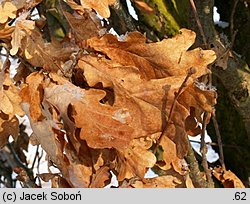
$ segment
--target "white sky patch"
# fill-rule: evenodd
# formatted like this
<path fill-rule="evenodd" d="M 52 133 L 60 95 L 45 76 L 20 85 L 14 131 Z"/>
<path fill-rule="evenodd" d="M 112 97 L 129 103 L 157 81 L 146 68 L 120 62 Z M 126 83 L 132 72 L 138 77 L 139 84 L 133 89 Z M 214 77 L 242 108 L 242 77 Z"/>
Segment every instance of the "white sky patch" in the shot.
<path fill-rule="evenodd" d="M 213 19 L 214 23 L 221 21 L 220 20 L 220 14 L 216 11 L 218 10 L 217 7 L 213 7 Z"/>
<path fill-rule="evenodd" d="M 218 160 L 219 158 L 219 156 L 212 147 L 211 145 L 207 145 L 208 151 L 206 157 L 207 155 L 207 158 L 208 162 L 212 163 Z M 200 150 L 200 143 L 192 142 L 191 143 L 191 144 L 195 151 L 200 155 L 201 155 Z M 189 136 L 189 138 L 191 141 L 195 141 L 200 142 L 200 140 L 201 136 L 199 135 L 195 137 L 191 136 Z M 210 137 L 207 133 L 207 131 L 205 131 L 205 141 L 206 143 L 211 142 L 212 142 L 212 141 Z"/>
<path fill-rule="evenodd" d="M 220 21 L 220 14 L 216 11 L 218 10 L 217 7 L 213 7 L 213 16 L 214 24 L 217 25 L 222 28 L 225 28 L 229 26 L 229 23 L 228 22 Z"/>
<path fill-rule="evenodd" d="M 158 177 L 158 175 L 154 173 L 156 172 L 152 171 L 152 169 L 149 169 L 144 176 L 144 178 L 153 178 Z"/>
<path fill-rule="evenodd" d="M 130 15 L 136 20 L 138 20 L 138 17 L 135 10 L 132 5 L 130 0 L 126 0 L 126 1 Z"/>

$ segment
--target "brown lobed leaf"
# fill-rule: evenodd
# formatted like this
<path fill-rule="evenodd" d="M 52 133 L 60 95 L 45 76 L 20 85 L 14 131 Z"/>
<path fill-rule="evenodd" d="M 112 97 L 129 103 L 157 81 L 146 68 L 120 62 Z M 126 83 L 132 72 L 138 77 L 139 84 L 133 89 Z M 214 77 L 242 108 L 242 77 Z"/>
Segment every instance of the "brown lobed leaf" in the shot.
<path fill-rule="evenodd" d="M 229 170 L 224 170 L 220 167 L 215 167 L 212 172 L 213 176 L 214 176 L 222 183 L 225 188 L 245 188 L 245 187 L 242 182 L 234 173 Z"/>
<path fill-rule="evenodd" d="M 104 188 L 102 187 L 106 186 L 106 182 L 111 180 L 111 175 L 109 167 L 105 166 L 102 166 L 104 167 L 99 168 L 93 176 L 92 179 L 91 183 L 89 187 L 92 188 Z"/>
<path fill-rule="evenodd" d="M 118 181 L 121 181 L 125 179 L 129 179 L 134 177 L 137 176 L 142 179 L 149 168 L 153 167 L 154 166 L 156 162 L 156 158 L 154 154 L 149 150 L 152 145 L 152 141 L 148 140 L 144 138 L 137 138 L 139 139 L 134 139 L 130 144 L 130 146 L 123 150 L 119 150 L 118 153 L 118 161 L 116 169 L 118 173 L 117 177 Z"/>
<path fill-rule="evenodd" d="M 65 46 L 61 43 L 57 43 L 54 41 L 50 43 L 46 43 L 42 36 L 42 35 L 35 25 L 35 21 L 27 20 L 20 20 L 16 22 L 14 33 L 13 31 L 12 36 L 12 40 L 11 42 L 12 48 L 9 52 L 13 55 L 17 54 L 18 50 L 20 50 L 20 55 L 24 57 L 32 66 L 37 67 L 43 67 L 50 70 L 56 70 L 60 69 L 60 62 L 63 62 L 69 59 L 71 55 L 75 48 L 70 46 L 69 45 Z"/>
<path fill-rule="evenodd" d="M 196 35 L 193 31 L 185 29 L 181 29 L 179 34 L 172 38 L 162 40 L 162 41 L 154 43 L 146 43 L 146 39 L 145 36 L 138 32 L 129 33 L 125 41 L 119 41 L 113 34 L 108 34 L 99 39 L 100 38 L 95 37 L 88 40 L 89 46 L 105 54 L 112 60 L 126 66 L 136 66 L 140 70 L 142 77 L 148 79 L 157 78 L 161 78 L 169 76 L 186 76 L 188 70 L 192 67 L 196 68 L 196 72 L 191 78 L 197 78 L 210 72 L 207 68 L 207 65 L 213 62 L 217 58 L 212 50 L 203 50 L 199 48 L 187 51 L 194 42 Z"/>
<path fill-rule="evenodd" d="M 104 18 L 108 18 L 110 17 L 110 13 L 109 6 L 115 4 L 116 0 L 82 0 L 80 1 L 82 6 L 84 7 L 82 8 L 90 9 L 94 9 L 97 13 L 98 11 L 98 14 Z"/>
<path fill-rule="evenodd" d="M 5 39 L 9 40 L 11 39 L 11 35 L 15 28 L 13 27 L 15 26 L 9 26 L 6 24 L 7 25 L 2 26 L 4 25 L 0 25 L 0 39 L 3 40 L 7 40 Z"/>
<path fill-rule="evenodd" d="M 101 30 L 101 26 L 100 19 L 99 19 L 91 12 L 86 12 L 81 15 L 80 15 L 75 12 L 72 14 L 68 12 L 65 11 L 63 12 L 71 28 L 71 35 L 73 35 L 77 43 L 80 45 L 84 42 L 83 41 L 95 36 L 99 36 L 100 30 Z"/>
<path fill-rule="evenodd" d="M 186 76 L 170 76 L 160 79 L 154 79 L 146 80 L 141 77 L 141 74 L 138 68 L 131 66 L 124 66 L 112 60 L 108 60 L 104 58 L 87 55 L 84 55 L 78 62 L 78 66 L 84 72 L 84 76 L 88 84 L 92 87 L 96 86 L 100 82 L 104 88 L 113 88 L 115 97 L 114 105 L 126 108 L 128 110 L 131 117 L 131 121 L 130 126 L 134 129 L 132 138 L 136 138 L 162 131 L 162 124 L 166 123 L 169 112 L 173 104 L 175 94 L 181 86 Z M 188 145 L 187 140 L 187 135 L 186 130 L 191 130 L 197 127 L 195 126 L 187 127 L 186 119 L 191 115 L 190 111 L 191 107 L 196 107 L 196 117 L 202 114 L 205 110 L 209 112 L 213 111 L 213 106 L 216 101 L 216 95 L 214 91 L 204 91 L 199 89 L 194 86 L 192 80 L 188 80 L 186 86 L 176 102 L 174 110 L 171 119 L 172 123 L 169 126 L 166 132 L 166 135 L 177 144 L 178 157 L 182 158 L 186 154 Z"/>
<path fill-rule="evenodd" d="M 144 182 L 140 181 L 136 181 L 134 184 L 130 185 L 135 188 L 174 188 L 182 183 L 179 179 L 171 175 L 165 175 L 167 176 L 162 176 L 153 178 L 145 179 L 145 181 Z"/>
<path fill-rule="evenodd" d="M 1 0 L 0 7 L 0 24 L 2 24 L 8 21 L 9 17 L 10 19 L 14 19 L 16 16 L 17 9 L 16 7 L 12 2 L 4 1 L 2 2 Z"/>
<path fill-rule="evenodd" d="M 17 87 L 15 86 L 10 78 L 8 69 L 9 69 L 10 64 L 8 60 L 7 60 L 1 65 L 0 70 L 0 148 L 7 144 L 10 135 L 16 140 L 18 136 L 19 130 L 19 122 L 16 116 L 16 114 L 20 116 L 21 116 L 25 115 L 21 107 L 21 99 L 18 94 L 19 91 Z"/>

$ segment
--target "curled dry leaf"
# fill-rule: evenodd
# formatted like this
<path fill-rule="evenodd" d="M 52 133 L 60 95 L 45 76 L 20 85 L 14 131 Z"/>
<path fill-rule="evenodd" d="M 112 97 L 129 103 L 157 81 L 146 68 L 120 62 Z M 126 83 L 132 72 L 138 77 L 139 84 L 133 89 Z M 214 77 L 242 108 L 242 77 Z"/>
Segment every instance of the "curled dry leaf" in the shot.
<path fill-rule="evenodd" d="M 84 7 L 82 8 L 90 9 L 94 9 L 97 13 L 98 11 L 98 14 L 104 18 L 108 18 L 110 17 L 110 13 L 109 6 L 115 4 L 116 0 L 82 0 L 80 1 L 82 6 Z"/>
<path fill-rule="evenodd" d="M 144 176 L 148 169 L 154 166 L 156 162 L 156 158 L 155 155 L 148 149 L 152 146 L 152 142 L 148 141 L 147 140 L 143 138 L 138 138 L 140 139 L 134 139 L 130 144 L 130 146 L 123 150 L 119 150 L 118 153 L 118 163 L 116 169 L 118 173 L 118 174 L 117 178 L 119 182 L 125 179 L 129 179 L 134 177 L 137 176 L 140 178 L 144 178 Z"/>
<path fill-rule="evenodd" d="M 48 155 L 50 159 L 60 170 L 63 176 L 72 187 L 88 187 L 90 181 L 90 177 L 92 173 L 92 166 L 82 164 L 79 160 L 72 149 L 69 151 L 70 147 L 67 147 L 66 142 L 63 138 L 64 138 L 64 134 L 62 131 L 58 130 L 53 127 L 54 121 L 51 120 L 52 116 L 46 115 L 47 118 L 37 122 L 32 119 L 29 114 L 30 105 L 27 103 L 23 103 L 23 108 L 30 119 L 33 132 L 33 136 L 41 145 Z M 66 154 L 63 154 L 65 150 Z"/>
<path fill-rule="evenodd" d="M 0 73 L 0 148 L 7 144 L 10 135 L 16 140 L 18 136 L 19 130 L 19 122 L 16 116 L 16 114 L 20 116 L 21 116 L 25 115 L 21 107 L 21 99 L 18 94 L 19 91 L 17 87 L 15 86 L 10 78 L 8 70 L 10 65 L 7 60 L 3 65 L 3 69 L 1 66 Z"/>
<path fill-rule="evenodd" d="M 162 161 L 160 161 L 158 165 L 159 167 L 160 168 L 164 170 L 168 170 L 172 168 L 177 172 L 180 174 L 183 174 L 183 170 L 182 165 L 185 161 L 183 161 L 183 159 L 178 158 L 177 154 L 176 145 L 174 142 L 167 137 L 163 137 L 160 144 L 162 148 L 163 152 L 162 153 Z"/>
<path fill-rule="evenodd" d="M 141 0 L 133 0 L 133 1 L 136 5 L 137 8 L 146 13 L 149 13 L 150 14 L 154 12 L 154 9 L 148 5 L 145 1 Z"/>
<path fill-rule="evenodd" d="M 245 188 L 245 187 L 242 182 L 234 173 L 229 170 L 224 170 L 220 167 L 217 167 L 213 169 L 212 174 L 222 183 L 225 188 Z"/>
<path fill-rule="evenodd" d="M 35 67 L 43 67 L 50 70 L 56 70 L 60 69 L 60 63 L 58 62 L 63 62 L 69 59 L 70 56 L 74 50 L 74 46 L 63 46 L 63 44 L 57 43 L 46 43 L 42 36 L 40 32 L 35 26 L 35 22 L 30 20 L 19 20 L 16 24 L 14 32 L 12 34 L 12 40 L 11 42 L 12 48 L 9 52 L 13 55 L 17 54 L 17 53 L 20 48 L 20 55 L 24 57 L 29 63 Z"/>
<path fill-rule="evenodd" d="M 171 175 L 166 175 L 168 176 L 162 176 L 153 178 L 145 179 L 143 183 L 142 181 L 137 181 L 133 184 L 131 184 L 132 187 L 137 188 L 174 188 L 181 184 L 182 182 L 177 178 Z"/>
<path fill-rule="evenodd" d="M 194 42 L 196 34 L 193 31 L 185 29 L 181 29 L 179 34 L 172 38 L 162 40 L 162 41 L 154 43 L 146 43 L 146 37 L 138 32 L 129 33 L 125 41 L 119 41 L 114 35 L 108 34 L 99 39 L 95 37 L 88 40 L 89 46 L 105 54 L 112 60 L 126 66 L 136 66 L 140 70 L 142 77 L 148 79 L 157 78 L 161 78 L 169 76 L 186 76 L 188 70 L 192 67 L 196 68 L 196 73 L 191 77 L 196 78 L 209 72 L 207 65 L 213 62 L 216 57 L 213 51 L 209 50 L 196 49 L 187 51 Z"/>
<path fill-rule="evenodd" d="M 8 21 L 9 17 L 11 19 L 14 19 L 16 17 L 16 13 L 17 9 L 15 5 L 12 2 L 4 1 L 2 3 L 1 1 L 0 8 L 0 23 L 2 24 Z"/>
<path fill-rule="evenodd" d="M 22 99 L 22 102 L 30 104 L 29 112 L 31 117 L 32 121 L 37 121 L 41 119 L 42 117 L 41 105 L 40 104 L 42 100 L 43 96 L 42 83 L 44 78 L 43 75 L 40 74 L 36 72 L 34 73 L 33 73 L 26 78 L 26 85 L 22 87 L 21 92 L 20 90 L 20 95 Z"/>
<path fill-rule="evenodd" d="M 132 138 L 136 138 L 147 135 L 156 133 L 162 131 L 162 126 L 167 120 L 175 97 L 175 93 L 179 90 L 186 76 L 170 76 L 160 79 L 154 79 L 146 80 L 142 78 L 139 68 L 131 66 L 124 66 L 112 60 L 108 60 L 104 58 L 85 55 L 79 60 L 78 65 L 80 69 L 82 69 L 87 82 L 91 87 L 101 82 L 104 88 L 114 88 L 115 100 L 114 105 L 118 105 L 125 108 L 129 111 L 131 118 L 130 126 L 134 129 Z M 191 107 L 197 107 L 198 111 L 195 111 L 201 114 L 204 110 L 211 112 L 216 101 L 216 95 L 214 91 L 208 91 L 194 90 L 192 80 L 188 80 L 183 92 L 176 102 L 171 118 L 172 124 L 170 124 L 166 132 L 167 136 L 176 143 L 177 147 L 178 157 L 182 158 L 186 154 L 188 146 L 187 139 L 186 129 L 192 129 L 196 127 L 186 127 L 185 120 L 190 114 Z"/>
<path fill-rule="evenodd" d="M 64 11 L 64 15 L 66 18 L 71 28 L 71 31 L 73 35 L 78 43 L 83 43 L 81 42 L 95 36 L 99 36 L 99 31 L 101 27 L 100 20 L 97 18 L 91 18 L 91 12 L 86 12 L 81 15 L 80 15 L 76 13 L 71 14 L 68 12 Z"/>
<path fill-rule="evenodd" d="M 101 188 L 105 186 L 106 186 L 105 182 L 111 179 L 111 175 L 109 167 L 105 166 L 104 166 L 100 168 L 99 168 L 93 176 L 92 179 L 91 183 L 89 187 L 92 188 Z"/>
<path fill-rule="evenodd" d="M 9 40 L 11 39 L 11 35 L 15 28 L 13 27 L 15 26 L 9 26 L 6 24 L 5 26 L 1 25 L 0 26 L 0 39 L 3 40 L 7 40 L 5 39 Z"/>
<path fill-rule="evenodd" d="M 125 108 L 111 107 L 107 105 L 100 103 L 100 100 L 105 96 L 105 92 L 97 90 L 86 90 L 85 92 L 84 99 L 77 102 L 72 103 L 72 116 L 74 120 L 77 127 L 81 128 L 80 138 L 87 141 L 88 145 L 93 148 L 113 148 L 121 149 L 126 148 L 129 144 L 132 138 L 132 134 L 133 130 L 129 125 L 131 120 L 130 112 Z"/>

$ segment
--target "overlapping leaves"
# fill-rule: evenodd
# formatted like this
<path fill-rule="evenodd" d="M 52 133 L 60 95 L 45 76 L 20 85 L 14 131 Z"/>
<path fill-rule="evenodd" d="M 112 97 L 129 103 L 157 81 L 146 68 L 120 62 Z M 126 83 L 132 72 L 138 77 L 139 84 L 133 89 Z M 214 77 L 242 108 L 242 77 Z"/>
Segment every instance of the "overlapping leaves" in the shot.
<path fill-rule="evenodd" d="M 211 114 L 216 101 L 216 91 L 208 89 L 201 89 L 199 78 L 209 73 L 208 67 L 216 58 L 212 50 L 190 49 L 195 40 L 195 33 L 186 29 L 182 29 L 179 34 L 174 37 L 154 43 L 147 43 L 146 37 L 138 32 L 129 33 L 123 41 L 108 33 L 99 38 L 100 21 L 92 18 L 93 13 L 84 9 L 93 9 L 104 17 L 110 17 L 109 5 L 115 4 L 114 0 L 100 1 L 82 0 L 79 4 L 70 0 L 66 2 L 75 12 L 62 11 L 70 27 L 70 33 L 61 43 L 53 38 L 51 42 L 47 42 L 34 21 L 26 18 L 17 20 L 14 28 L 2 25 L 0 30 L 11 48 L 9 54 L 19 56 L 33 67 L 39 67 L 41 71 L 25 75 L 17 73 L 22 84 L 20 92 L 13 84 L 7 75 L 6 69 L 1 69 L 1 101 L 0 105 L 1 113 L 0 123 L 1 145 L 5 144 L 10 134 L 15 135 L 7 126 L 17 127 L 18 123 L 15 114 L 23 115 L 20 104 L 30 120 L 34 138 L 39 142 L 48 155 L 49 161 L 60 170 L 61 175 L 39 175 L 46 180 L 51 179 L 54 186 L 60 187 L 59 181 L 56 185 L 54 179 L 64 180 L 62 186 L 79 187 L 103 187 L 110 183 L 111 173 L 115 174 L 120 186 L 133 187 L 191 187 L 192 183 L 183 167 L 187 166 L 184 157 L 187 153 L 188 147 L 187 134 L 196 135 L 201 132 L 197 122 L 201 122 L 203 113 Z M 150 167 L 163 170 L 167 175 L 151 179 L 143 178 Z M 15 14 L 16 10 L 6 11 L 2 17 L 4 23 Z M 70 75 L 65 74 L 66 67 L 71 71 Z M 16 9 L 30 6 L 25 4 Z M 24 63 L 19 67 L 27 67 Z"/>

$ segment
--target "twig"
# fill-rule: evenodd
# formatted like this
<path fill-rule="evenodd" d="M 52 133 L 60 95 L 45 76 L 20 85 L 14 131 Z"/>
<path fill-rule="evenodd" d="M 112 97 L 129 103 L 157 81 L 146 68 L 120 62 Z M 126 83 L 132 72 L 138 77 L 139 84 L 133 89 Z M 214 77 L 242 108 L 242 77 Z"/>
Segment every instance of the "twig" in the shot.
<path fill-rule="evenodd" d="M 203 118 L 202 126 L 201 139 L 201 144 L 200 151 L 202 155 L 202 164 L 204 171 L 206 175 L 207 183 L 207 187 L 211 188 L 215 186 L 214 185 L 212 178 L 211 172 L 209 170 L 208 164 L 206 156 L 207 152 L 207 147 L 205 141 L 206 122 L 208 113 L 206 112 L 205 111 Z"/>
<path fill-rule="evenodd" d="M 32 170 L 34 168 L 36 160 L 37 160 L 37 157 L 39 157 L 39 145 L 37 145 L 36 151 L 33 161 L 31 168 Z"/>
<path fill-rule="evenodd" d="M 185 156 L 185 159 L 189 165 L 190 171 L 190 177 L 193 183 L 196 188 L 205 188 L 207 187 L 207 183 L 203 177 L 199 169 L 199 165 L 195 157 L 195 155 L 193 151 L 192 147 L 189 141 L 188 140 L 188 144 L 189 144 L 187 156 Z"/>
<path fill-rule="evenodd" d="M 161 142 L 163 137 L 168 129 L 169 125 L 172 123 L 171 118 L 172 120 L 172 115 L 176 105 L 177 100 L 182 92 L 183 88 L 186 87 L 186 84 L 188 80 L 191 76 L 192 75 L 196 72 L 195 68 L 191 67 L 188 71 L 187 75 L 184 80 L 179 89 L 177 93 L 175 93 L 174 101 L 173 101 L 168 117 L 167 121 L 164 123 L 166 124 L 165 127 L 163 125 L 163 129 L 160 136 L 159 137 L 156 143 L 155 147 L 154 147 L 152 152 L 155 154 Z M 166 107 L 166 103 L 164 102 L 163 103 Z M 165 118 L 164 118 L 165 120 L 167 119 Z"/>
<path fill-rule="evenodd" d="M 243 148 L 241 146 L 237 145 L 223 144 L 222 143 L 222 147 L 233 148 L 237 148 L 235 149 Z M 212 142 L 206 142 L 206 145 L 217 146 L 219 146 L 218 143 Z M 198 144 L 202 143 L 200 141 L 196 141 L 191 139 L 189 139 L 189 141 L 195 143 L 200 143 Z"/>
<path fill-rule="evenodd" d="M 207 48 L 207 42 L 205 34 L 200 21 L 196 7 L 196 6 L 193 0 L 190 0 L 190 3 L 195 16 L 195 19 L 199 29 L 201 35 L 203 40 L 203 42 Z"/>
<path fill-rule="evenodd" d="M 234 0 L 234 2 L 232 10 L 230 17 L 230 30 L 231 42 L 233 43 L 235 38 L 236 32 L 234 30 L 234 17 L 237 5 L 239 1 L 240 0 Z"/>
<path fill-rule="evenodd" d="M 213 123 L 215 130 L 216 134 L 219 148 L 219 153 L 220 157 L 219 157 L 221 165 L 223 170 L 226 170 L 226 168 L 224 160 L 223 146 L 222 141 L 221 135 L 219 129 L 218 123 L 216 119 L 216 115 L 214 114 L 213 113 L 212 118 Z"/>
<path fill-rule="evenodd" d="M 25 165 L 23 163 L 20 159 L 16 153 L 16 152 L 13 147 L 11 143 L 9 142 L 8 141 L 7 146 L 11 152 L 13 156 L 19 167 L 20 167 L 26 170 L 26 171 L 30 173 L 30 169 Z"/>
<path fill-rule="evenodd" d="M 23 184 L 25 188 L 38 188 L 38 187 L 35 183 L 35 182 L 31 180 L 29 176 L 27 174 L 26 170 L 20 167 L 18 167 L 14 169 L 15 173 L 17 173 L 18 174 L 17 179 Z"/>

